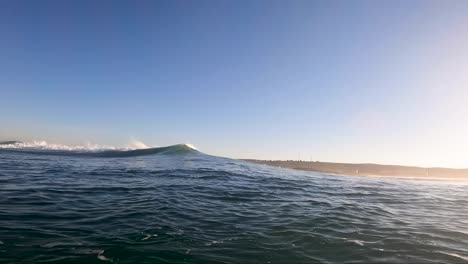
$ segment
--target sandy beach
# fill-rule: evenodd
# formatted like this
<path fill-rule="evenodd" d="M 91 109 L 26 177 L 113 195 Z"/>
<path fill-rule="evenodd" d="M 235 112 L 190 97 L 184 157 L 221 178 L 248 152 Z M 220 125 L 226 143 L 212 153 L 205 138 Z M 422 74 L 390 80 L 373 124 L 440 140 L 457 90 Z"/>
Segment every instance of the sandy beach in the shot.
<path fill-rule="evenodd" d="M 468 179 L 468 169 L 457 169 L 449 168 L 429 167 L 431 168 L 423 167 L 392 165 L 387 165 L 364 163 L 360 164 L 311 161 L 297 161 L 289 160 L 285 161 L 279 160 L 263 160 L 245 159 L 245 161 L 277 167 L 308 171 L 314 171 L 341 175 L 360 176 L 385 177 L 398 177 L 413 178 L 436 179 Z"/>

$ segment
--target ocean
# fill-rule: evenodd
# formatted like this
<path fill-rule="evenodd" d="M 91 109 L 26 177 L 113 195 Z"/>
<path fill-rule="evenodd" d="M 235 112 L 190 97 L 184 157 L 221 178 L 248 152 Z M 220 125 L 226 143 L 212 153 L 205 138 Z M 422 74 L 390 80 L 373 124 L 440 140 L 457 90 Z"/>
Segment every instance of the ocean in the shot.
<path fill-rule="evenodd" d="M 135 150 L 114 149 L 102 150 L 31 147 L 11 143 L 0 148 L 0 263 L 468 263 L 468 183 L 459 181 L 347 176 L 334 175 L 277 168 L 208 155 L 187 145 Z"/>

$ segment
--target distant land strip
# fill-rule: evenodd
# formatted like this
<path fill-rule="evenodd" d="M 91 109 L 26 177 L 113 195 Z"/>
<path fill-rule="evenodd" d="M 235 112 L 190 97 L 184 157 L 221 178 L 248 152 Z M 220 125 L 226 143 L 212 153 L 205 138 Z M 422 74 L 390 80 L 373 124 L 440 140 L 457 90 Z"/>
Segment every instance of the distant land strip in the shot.
<path fill-rule="evenodd" d="M 458 169 L 434 167 L 427 168 L 423 167 L 404 166 L 394 165 L 366 164 L 339 163 L 314 161 L 274 160 L 266 160 L 244 159 L 244 161 L 278 167 L 300 170 L 347 175 L 370 176 L 386 176 L 409 177 L 434 178 L 463 178 L 468 179 L 468 169 Z"/>

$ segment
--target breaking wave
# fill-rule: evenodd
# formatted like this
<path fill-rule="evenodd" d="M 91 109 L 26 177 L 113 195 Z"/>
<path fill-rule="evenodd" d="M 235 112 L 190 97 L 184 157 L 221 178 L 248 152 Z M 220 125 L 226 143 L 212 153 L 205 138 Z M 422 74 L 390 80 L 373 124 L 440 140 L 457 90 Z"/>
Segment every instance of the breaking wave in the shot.
<path fill-rule="evenodd" d="M 112 146 L 93 144 L 89 143 L 85 145 L 68 145 L 48 143 L 48 142 L 43 140 L 39 141 L 36 140 L 29 142 L 12 141 L 0 142 L 0 148 L 7 149 L 33 149 L 48 150 L 71 151 L 91 151 L 114 150 L 130 150 L 130 147 L 122 147 L 120 148 Z"/>
<path fill-rule="evenodd" d="M 180 144 L 163 147 L 149 147 L 141 141 L 132 140 L 126 147 L 117 147 L 105 145 L 90 144 L 82 145 L 72 145 L 52 144 L 45 141 L 34 141 L 30 142 L 10 141 L 0 142 L 0 151 L 8 151 L 42 155 L 73 156 L 104 157 L 128 157 L 149 155 L 162 154 L 178 154 L 196 151 L 199 152 L 192 144 Z"/>

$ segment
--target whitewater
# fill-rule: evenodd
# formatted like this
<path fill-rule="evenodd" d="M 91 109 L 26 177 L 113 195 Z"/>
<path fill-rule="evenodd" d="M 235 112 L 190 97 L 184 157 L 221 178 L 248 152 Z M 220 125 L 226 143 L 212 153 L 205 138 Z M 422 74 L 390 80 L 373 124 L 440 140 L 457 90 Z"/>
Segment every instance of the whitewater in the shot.
<path fill-rule="evenodd" d="M 75 146 L 52 144 L 43 141 L 23 142 L 12 141 L 0 143 L 0 263 L 347 263 L 468 263 L 468 186 L 466 182 L 385 178 L 334 175 L 277 168 L 209 155 L 189 144 L 181 144 L 163 147 L 153 147 L 137 141 L 122 147 L 93 145 Z"/>

